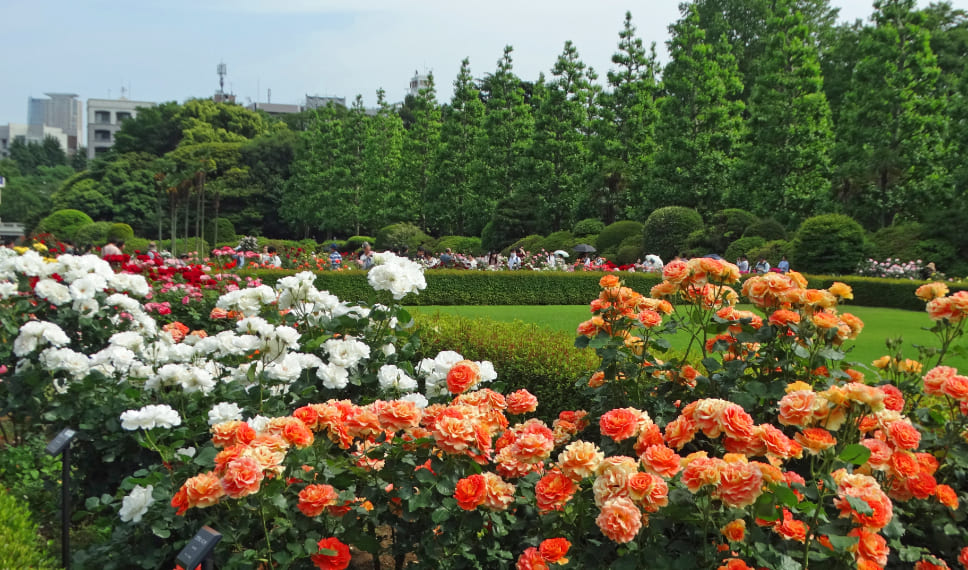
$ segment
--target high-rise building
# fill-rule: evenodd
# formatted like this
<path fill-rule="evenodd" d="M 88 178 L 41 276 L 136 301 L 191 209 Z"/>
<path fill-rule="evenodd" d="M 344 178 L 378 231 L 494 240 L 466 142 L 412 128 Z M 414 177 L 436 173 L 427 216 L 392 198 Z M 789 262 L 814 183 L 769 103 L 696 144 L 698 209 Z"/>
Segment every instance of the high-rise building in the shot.
<path fill-rule="evenodd" d="M 154 107 L 156 102 L 134 101 L 123 98 L 118 100 L 102 99 L 87 99 L 87 121 L 88 125 L 87 152 L 88 159 L 92 159 L 110 149 L 114 143 L 114 135 L 121 127 L 123 121 L 137 116 L 139 108 Z"/>
<path fill-rule="evenodd" d="M 24 144 L 42 144 L 47 137 L 51 137 L 57 140 L 63 150 L 68 147 L 68 135 L 59 128 L 41 124 L 33 125 L 11 123 L 0 126 L 0 158 L 9 157 L 9 148 L 15 142 L 20 142 Z"/>
<path fill-rule="evenodd" d="M 416 98 L 419 94 L 420 90 L 428 88 L 430 86 L 429 75 L 421 74 L 415 71 L 409 86 L 408 94 Z"/>
<path fill-rule="evenodd" d="M 37 127 L 45 126 L 60 129 L 66 136 L 66 144 L 63 149 L 69 154 L 74 154 L 81 143 L 83 135 L 83 104 L 77 94 L 67 93 L 45 93 L 47 98 L 30 98 L 28 102 L 28 122 L 37 132 Z"/>

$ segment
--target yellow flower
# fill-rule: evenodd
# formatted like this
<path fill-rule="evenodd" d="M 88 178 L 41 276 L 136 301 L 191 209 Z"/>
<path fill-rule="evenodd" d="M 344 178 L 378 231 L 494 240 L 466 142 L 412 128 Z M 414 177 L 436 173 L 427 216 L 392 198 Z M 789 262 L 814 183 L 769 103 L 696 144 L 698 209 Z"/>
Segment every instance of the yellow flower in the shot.
<path fill-rule="evenodd" d="M 828 289 L 829 292 L 839 298 L 848 300 L 853 299 L 852 288 L 844 283 L 840 282 L 834 282 Z"/>
<path fill-rule="evenodd" d="M 892 359 L 889 355 L 885 355 L 872 362 L 873 366 L 879 369 L 885 369 L 892 363 Z"/>
<path fill-rule="evenodd" d="M 23 254 L 27 252 L 28 248 L 24 246 L 15 246 L 13 249 L 19 254 Z"/>
<path fill-rule="evenodd" d="M 915 360 L 911 359 L 905 359 L 898 363 L 898 370 L 903 373 L 920 373 L 923 367 L 921 363 Z"/>
<path fill-rule="evenodd" d="M 48 249 L 43 243 L 37 242 L 33 244 L 33 248 L 37 251 L 40 252 L 46 252 L 49 250 Z"/>

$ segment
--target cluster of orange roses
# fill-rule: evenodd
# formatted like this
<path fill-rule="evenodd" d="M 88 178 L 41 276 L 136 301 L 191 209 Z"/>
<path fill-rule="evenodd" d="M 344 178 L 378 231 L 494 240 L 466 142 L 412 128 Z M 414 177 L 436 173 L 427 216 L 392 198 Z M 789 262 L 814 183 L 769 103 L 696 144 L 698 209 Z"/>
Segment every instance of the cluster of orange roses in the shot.
<path fill-rule="evenodd" d="M 915 295 L 927 303 L 926 309 L 931 319 L 937 321 L 946 320 L 952 323 L 961 323 L 968 314 L 968 291 L 960 291 L 948 296 L 949 289 L 943 282 L 933 282 L 921 286 L 916 290 Z"/>
<path fill-rule="evenodd" d="M 565 538 L 552 538 L 543 540 L 537 548 L 533 547 L 527 548 L 518 559 L 516 565 L 516 570 L 548 570 L 550 564 L 567 564 L 568 560 L 566 556 L 572 544 Z"/>

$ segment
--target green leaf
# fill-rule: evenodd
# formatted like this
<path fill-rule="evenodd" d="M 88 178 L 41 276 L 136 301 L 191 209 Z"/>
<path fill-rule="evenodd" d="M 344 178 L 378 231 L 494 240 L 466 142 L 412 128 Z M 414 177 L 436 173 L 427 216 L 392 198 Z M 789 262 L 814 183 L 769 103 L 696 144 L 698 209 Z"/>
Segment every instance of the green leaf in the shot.
<path fill-rule="evenodd" d="M 451 516 L 450 512 L 444 508 L 439 508 L 433 512 L 431 517 L 434 523 L 439 524 L 449 519 Z"/>
<path fill-rule="evenodd" d="M 864 500 L 858 497 L 850 496 L 846 496 L 847 499 L 853 510 L 860 514 L 865 515 L 869 515 L 873 514 L 873 510 L 868 503 Z"/>
<path fill-rule="evenodd" d="M 845 551 L 852 546 L 858 543 L 859 538 L 854 536 L 849 536 L 829 535 L 828 538 L 836 551 L 841 552 Z"/>
<path fill-rule="evenodd" d="M 169 538 L 171 534 L 170 530 L 162 526 L 163 522 L 157 522 L 151 526 L 152 533 L 160 538 L 165 539 Z"/>
<path fill-rule="evenodd" d="M 89 510 L 94 510 L 99 506 L 100 502 L 98 497 L 88 497 L 85 501 L 85 509 Z"/>
<path fill-rule="evenodd" d="M 789 487 L 777 485 L 773 490 L 773 493 L 778 503 L 791 508 L 796 507 L 799 501 L 795 493 Z"/>
<path fill-rule="evenodd" d="M 849 444 L 843 449 L 838 457 L 840 460 L 858 465 L 862 465 L 867 462 L 872 452 L 866 447 L 860 444 Z"/>
<path fill-rule="evenodd" d="M 214 459 L 217 454 L 215 447 L 206 447 L 199 450 L 193 459 L 193 463 L 198 466 L 209 467 L 214 465 Z"/>

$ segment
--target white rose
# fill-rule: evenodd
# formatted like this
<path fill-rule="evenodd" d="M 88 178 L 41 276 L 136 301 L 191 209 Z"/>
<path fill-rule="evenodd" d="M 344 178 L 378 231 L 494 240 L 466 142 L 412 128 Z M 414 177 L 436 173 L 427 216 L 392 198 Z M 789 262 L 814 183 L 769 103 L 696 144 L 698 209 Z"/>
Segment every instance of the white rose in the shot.
<path fill-rule="evenodd" d="M 154 501 L 152 496 L 153 486 L 149 485 L 145 487 L 138 485 L 122 500 L 122 506 L 119 512 L 122 522 L 140 522 L 143 516 Z"/>
<path fill-rule="evenodd" d="M 214 406 L 208 413 L 208 421 L 209 425 L 214 425 L 230 421 L 242 420 L 242 410 L 237 404 L 228 402 L 220 402 Z"/>

